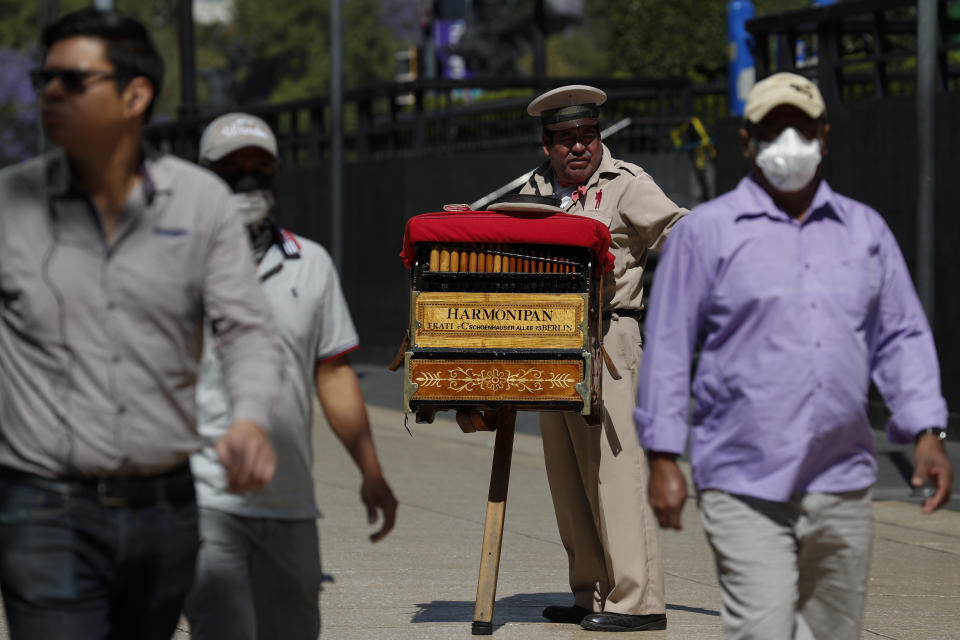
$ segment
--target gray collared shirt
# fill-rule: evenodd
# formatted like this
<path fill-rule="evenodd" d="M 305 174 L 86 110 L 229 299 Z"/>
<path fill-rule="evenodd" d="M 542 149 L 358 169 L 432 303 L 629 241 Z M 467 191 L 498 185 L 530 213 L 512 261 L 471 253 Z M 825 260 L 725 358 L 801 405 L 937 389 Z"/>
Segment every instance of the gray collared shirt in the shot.
<path fill-rule="evenodd" d="M 72 183 L 69 164 L 62 151 L 56 151 L 0 171 L 0 465 L 46 476 L 155 473 L 181 464 L 202 445 L 196 429 L 194 388 L 202 345 L 204 314 L 211 318 L 235 418 L 264 424 L 279 387 L 282 372 L 280 351 L 240 220 L 230 214 L 227 188 L 209 172 L 170 156 L 147 156 L 142 167 L 142 179 L 127 202 L 111 245 L 107 244 L 91 200 Z"/>

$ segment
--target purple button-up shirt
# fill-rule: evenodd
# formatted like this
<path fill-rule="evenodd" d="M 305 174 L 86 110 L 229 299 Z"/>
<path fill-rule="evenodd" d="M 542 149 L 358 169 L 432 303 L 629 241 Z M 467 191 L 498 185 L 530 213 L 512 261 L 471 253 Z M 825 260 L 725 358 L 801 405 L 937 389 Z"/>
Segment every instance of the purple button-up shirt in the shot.
<path fill-rule="evenodd" d="M 892 413 L 886 429 L 892 443 L 909 442 L 922 428 L 946 425 L 946 405 L 940 391 L 939 369 L 931 333 L 897 243 L 881 216 L 865 205 L 837 194 L 823 180 L 802 223 L 790 218 L 752 178 L 744 178 L 735 190 L 698 207 L 671 232 L 659 263 L 646 328 L 648 339 L 641 369 L 635 419 L 641 444 L 651 451 L 683 453 L 686 445 L 692 357 L 700 350 L 692 385 L 691 457 L 695 486 L 781 502 L 798 492 L 838 492 L 867 488 L 876 480 L 875 450 L 865 408 L 871 375 Z"/>

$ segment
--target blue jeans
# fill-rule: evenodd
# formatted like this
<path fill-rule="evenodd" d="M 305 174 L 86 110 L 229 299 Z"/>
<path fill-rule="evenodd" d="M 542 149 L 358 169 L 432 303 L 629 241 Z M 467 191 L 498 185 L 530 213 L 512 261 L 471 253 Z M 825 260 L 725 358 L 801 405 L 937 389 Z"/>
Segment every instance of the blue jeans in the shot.
<path fill-rule="evenodd" d="M 0 475 L 0 585 L 12 640 L 168 640 L 174 632 L 184 600 L 192 584 L 198 541 L 197 508 L 194 498 L 161 499 L 147 506 L 105 506 L 94 491 L 61 490 L 22 478 Z"/>

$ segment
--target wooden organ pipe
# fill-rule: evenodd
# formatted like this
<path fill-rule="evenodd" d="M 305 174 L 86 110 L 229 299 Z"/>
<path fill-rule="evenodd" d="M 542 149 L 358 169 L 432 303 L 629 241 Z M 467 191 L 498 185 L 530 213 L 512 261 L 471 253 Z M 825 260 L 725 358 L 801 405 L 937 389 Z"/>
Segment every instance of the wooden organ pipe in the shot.
<path fill-rule="evenodd" d="M 517 255 L 518 248 L 502 245 L 493 245 L 485 249 L 481 246 L 472 246 L 459 248 L 437 245 L 430 247 L 429 258 L 429 270 L 443 272 L 506 273 L 577 273 L 576 263 L 567 257 L 553 256 L 541 249 L 527 251 L 524 255 Z"/>

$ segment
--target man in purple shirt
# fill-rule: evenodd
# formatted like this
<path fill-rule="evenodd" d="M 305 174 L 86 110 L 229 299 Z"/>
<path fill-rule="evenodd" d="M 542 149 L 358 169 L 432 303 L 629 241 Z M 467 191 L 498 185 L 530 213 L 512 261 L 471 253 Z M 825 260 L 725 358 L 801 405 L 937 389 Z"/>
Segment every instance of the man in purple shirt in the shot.
<path fill-rule="evenodd" d="M 938 509 L 950 496 L 953 474 L 942 444 L 946 414 L 933 338 L 897 243 L 881 216 L 865 205 L 835 193 L 819 173 L 829 131 L 823 100 L 816 86 L 798 74 L 778 73 L 756 84 L 748 98 L 741 138 L 753 171 L 733 191 L 702 205 L 676 226 L 661 257 L 646 326 L 648 344 L 641 369 L 635 419 L 641 443 L 651 457 L 650 501 L 662 527 L 679 529 L 687 489 L 676 460 L 686 446 L 692 358 L 700 351 L 692 385 L 691 458 L 702 521 L 714 553 L 723 596 L 723 623 L 728 638 L 860 638 L 872 532 L 871 488 L 876 478 L 875 451 L 865 406 L 871 377 L 892 411 L 886 430 L 892 443 L 916 442 L 914 486 L 931 481 L 936 491 L 923 504 L 924 514 Z"/>

